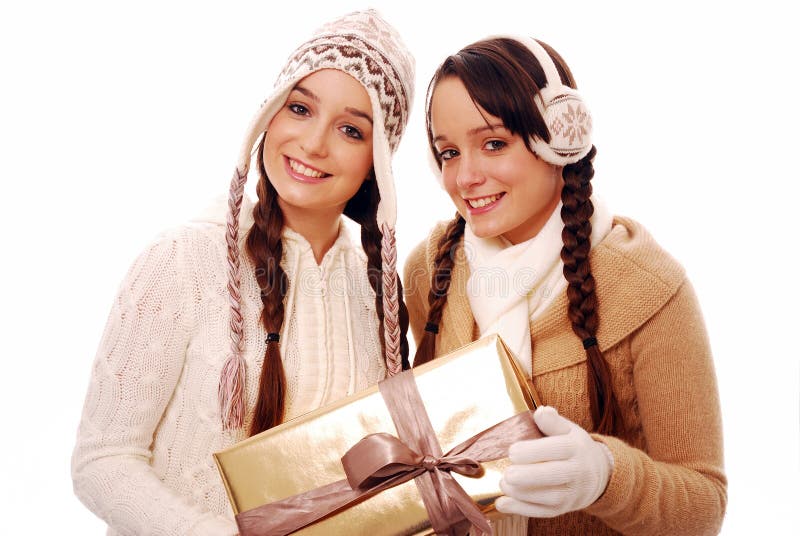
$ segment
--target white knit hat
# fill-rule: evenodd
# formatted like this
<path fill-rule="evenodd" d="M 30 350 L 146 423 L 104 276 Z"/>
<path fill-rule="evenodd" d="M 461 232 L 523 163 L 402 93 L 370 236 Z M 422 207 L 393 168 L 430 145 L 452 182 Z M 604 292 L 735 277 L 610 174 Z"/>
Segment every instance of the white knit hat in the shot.
<path fill-rule="evenodd" d="M 408 120 L 414 89 L 414 60 L 395 29 L 382 19 L 374 9 L 352 13 L 322 26 L 313 36 L 294 51 L 277 79 L 273 92 L 262 105 L 248 128 L 230 187 L 227 222 L 228 272 L 231 313 L 231 353 L 222 369 L 219 390 L 223 425 L 226 429 L 242 427 L 244 419 L 244 392 L 243 325 L 241 312 L 239 242 L 239 217 L 244 189 L 253 152 L 275 114 L 280 110 L 294 86 L 309 74 L 324 69 L 337 69 L 350 75 L 362 84 L 369 95 L 375 125 L 384 128 L 373 128 L 373 165 L 380 198 L 377 213 L 377 222 L 382 235 L 383 302 L 387 369 L 390 375 L 401 370 L 399 312 L 395 243 L 396 197 L 390 157 L 397 147 Z"/>

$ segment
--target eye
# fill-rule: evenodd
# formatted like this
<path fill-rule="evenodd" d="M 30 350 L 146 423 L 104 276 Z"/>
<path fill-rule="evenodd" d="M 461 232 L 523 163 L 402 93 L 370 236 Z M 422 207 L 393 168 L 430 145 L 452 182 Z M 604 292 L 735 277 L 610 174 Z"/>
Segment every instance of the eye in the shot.
<path fill-rule="evenodd" d="M 457 151 L 453 149 L 447 149 L 440 152 L 439 151 L 439 156 L 442 161 L 446 161 L 451 159 L 454 158 L 459 155 L 458 151 Z"/>
<path fill-rule="evenodd" d="M 310 111 L 307 107 L 301 104 L 297 103 L 291 103 L 287 105 L 287 106 L 290 111 L 295 114 L 304 116 L 309 115 Z"/>
<path fill-rule="evenodd" d="M 351 125 L 345 125 L 339 129 L 348 137 L 360 140 L 363 139 L 363 135 L 361 131 L 357 128 Z"/>
<path fill-rule="evenodd" d="M 501 140 L 490 140 L 484 144 L 484 149 L 491 151 L 497 151 L 502 149 L 507 146 L 507 143 Z"/>

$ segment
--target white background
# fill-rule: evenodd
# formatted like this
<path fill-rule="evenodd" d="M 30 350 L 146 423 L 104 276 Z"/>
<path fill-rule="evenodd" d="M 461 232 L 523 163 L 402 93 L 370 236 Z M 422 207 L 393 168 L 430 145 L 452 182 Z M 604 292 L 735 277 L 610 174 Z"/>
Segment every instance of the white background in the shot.
<path fill-rule="evenodd" d="M 22 2 L 0 6 L 0 196 L 3 237 L 1 421 L 0 504 L 4 534 L 33 533 L 102 534 L 105 526 L 72 496 L 69 461 L 91 364 L 115 290 L 133 258 L 160 230 L 185 221 L 226 190 L 244 130 L 291 50 L 323 21 L 368 4 L 361 2 L 262 2 Z M 496 33 L 527 33 L 551 43 L 567 60 L 594 115 L 597 148 L 595 188 L 616 212 L 637 218 L 685 265 L 703 306 L 714 351 L 723 408 L 729 503 L 723 534 L 798 534 L 798 467 L 798 290 L 797 275 L 798 89 L 793 20 L 778 2 L 519 2 L 429 2 L 413 7 L 397 0 L 372 2 L 397 28 L 417 57 L 417 95 L 408 132 L 394 161 L 399 193 L 398 242 L 401 262 L 437 219 L 449 218 L 454 210 L 428 171 L 422 117 L 424 90 L 435 67 L 446 55 L 479 38 Z"/>

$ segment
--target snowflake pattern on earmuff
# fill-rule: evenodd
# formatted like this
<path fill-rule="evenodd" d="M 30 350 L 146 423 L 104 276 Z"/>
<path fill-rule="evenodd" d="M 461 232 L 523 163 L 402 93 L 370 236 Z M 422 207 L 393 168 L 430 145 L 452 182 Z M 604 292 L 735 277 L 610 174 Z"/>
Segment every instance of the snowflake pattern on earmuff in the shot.
<path fill-rule="evenodd" d="M 548 103 L 545 112 L 545 121 L 551 136 L 549 146 L 555 153 L 566 158 L 579 154 L 586 146 L 591 144 L 592 120 L 587 108 L 581 99 L 575 95 L 558 95 Z"/>

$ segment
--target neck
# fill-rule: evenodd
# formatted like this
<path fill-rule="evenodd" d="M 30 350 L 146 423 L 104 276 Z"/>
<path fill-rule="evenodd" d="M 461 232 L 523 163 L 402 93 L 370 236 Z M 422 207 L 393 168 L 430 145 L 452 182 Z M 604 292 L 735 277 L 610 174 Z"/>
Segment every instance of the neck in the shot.
<path fill-rule="evenodd" d="M 561 201 L 561 192 L 563 188 L 563 183 L 559 183 L 558 187 L 549 201 L 548 205 L 531 216 L 525 223 L 525 225 L 519 227 L 511 232 L 507 232 L 502 236 L 513 245 L 525 242 L 537 236 L 550 219 Z"/>
<path fill-rule="evenodd" d="M 316 210 L 312 211 L 299 211 L 291 207 L 281 206 L 283 213 L 285 225 L 305 238 L 312 248 L 316 263 L 320 264 L 323 258 L 337 240 L 339 233 L 341 210 L 333 209 L 329 211 Z"/>

